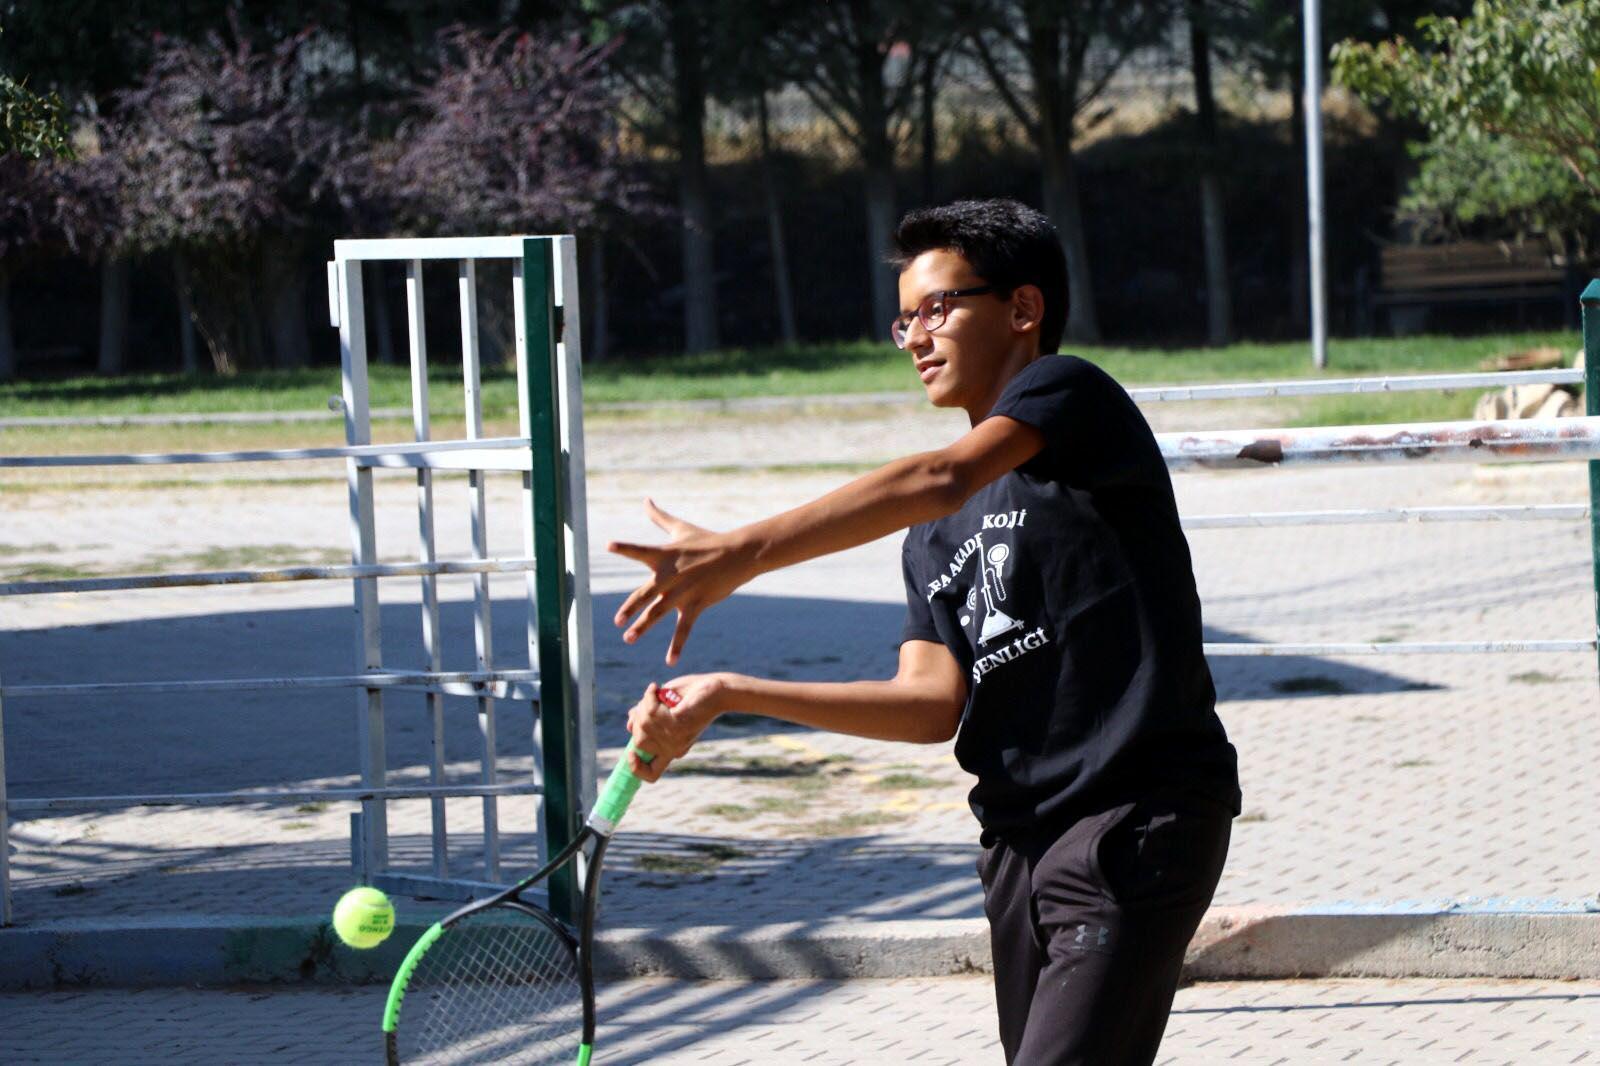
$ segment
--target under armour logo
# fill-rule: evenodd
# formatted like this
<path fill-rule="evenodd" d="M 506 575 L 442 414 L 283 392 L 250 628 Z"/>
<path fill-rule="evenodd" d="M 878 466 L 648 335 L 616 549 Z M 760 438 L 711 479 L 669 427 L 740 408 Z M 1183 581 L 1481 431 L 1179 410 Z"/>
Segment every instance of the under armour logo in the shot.
<path fill-rule="evenodd" d="M 1088 943 L 1090 935 L 1090 925 L 1082 924 L 1078 928 L 1075 938 L 1075 944 L 1084 945 Z M 1109 929 L 1103 926 L 1098 926 L 1096 935 L 1095 946 L 1104 947 L 1108 943 Z"/>

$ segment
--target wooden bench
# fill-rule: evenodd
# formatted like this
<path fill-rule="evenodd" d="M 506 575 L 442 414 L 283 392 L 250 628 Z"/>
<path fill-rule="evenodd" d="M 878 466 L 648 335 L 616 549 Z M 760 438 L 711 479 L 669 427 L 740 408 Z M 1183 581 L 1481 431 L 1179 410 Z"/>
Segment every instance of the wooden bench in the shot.
<path fill-rule="evenodd" d="M 1542 241 L 1513 244 L 1509 242 L 1460 241 L 1446 244 L 1384 246 L 1380 253 L 1380 282 L 1369 301 L 1373 307 L 1387 307 L 1392 330 L 1408 319 L 1414 327 L 1425 321 L 1427 308 L 1437 305 L 1516 302 L 1520 308 L 1528 302 L 1560 299 L 1573 305 L 1564 312 L 1570 324 L 1576 324 L 1575 279 L 1563 258 L 1552 254 Z M 1404 316 L 1395 313 L 1403 309 L 1415 312 Z"/>

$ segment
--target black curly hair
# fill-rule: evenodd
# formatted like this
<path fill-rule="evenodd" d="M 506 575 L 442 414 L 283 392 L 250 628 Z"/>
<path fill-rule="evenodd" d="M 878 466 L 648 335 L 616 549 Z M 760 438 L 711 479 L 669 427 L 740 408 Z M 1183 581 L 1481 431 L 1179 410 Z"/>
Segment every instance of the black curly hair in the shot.
<path fill-rule="evenodd" d="M 1044 214 L 1012 199 L 964 200 L 906 213 L 895 231 L 891 264 L 902 271 L 918 256 L 930 250 L 946 249 L 961 255 L 984 281 L 1007 293 L 1024 284 L 1035 284 L 1043 294 L 1045 308 L 1040 330 L 1040 352 L 1051 353 L 1058 351 L 1065 327 L 1068 300 L 1066 259 L 1055 228 Z"/>

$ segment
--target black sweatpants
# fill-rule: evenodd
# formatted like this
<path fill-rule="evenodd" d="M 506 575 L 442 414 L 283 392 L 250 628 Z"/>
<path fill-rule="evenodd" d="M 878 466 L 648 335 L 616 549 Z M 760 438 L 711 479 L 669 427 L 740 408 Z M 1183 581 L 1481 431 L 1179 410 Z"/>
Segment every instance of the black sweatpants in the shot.
<path fill-rule="evenodd" d="M 1080 819 L 1051 839 L 987 842 L 978 862 L 990 927 L 1001 1043 L 1010 1066 L 1144 1066 L 1155 1059 L 1175 994 L 1185 950 L 1213 896 L 1226 857 L 1233 814 L 1227 807 L 1189 796 L 1157 794 Z"/>

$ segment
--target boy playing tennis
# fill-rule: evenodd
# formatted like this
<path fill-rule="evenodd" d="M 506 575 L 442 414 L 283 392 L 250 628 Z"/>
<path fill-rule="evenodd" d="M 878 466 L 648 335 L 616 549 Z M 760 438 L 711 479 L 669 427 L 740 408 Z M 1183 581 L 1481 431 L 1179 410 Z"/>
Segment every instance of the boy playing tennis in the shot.
<path fill-rule="evenodd" d="M 628 720 L 637 745 L 657 757 L 633 770 L 654 781 L 720 713 L 738 711 L 870 738 L 954 744 L 957 760 L 978 779 L 968 798 L 982 828 L 979 868 L 990 925 L 1001 1042 L 1008 1063 L 1105 1065 L 1153 1062 L 1177 986 L 1183 954 L 1218 884 L 1239 802 L 1235 753 L 1214 710 L 1215 692 L 1202 651 L 1200 605 L 1168 474 L 1149 426 L 1126 393 L 1105 372 L 1077 357 L 1056 355 L 1066 316 L 1066 266 L 1059 241 L 1045 216 L 1012 201 L 969 201 L 907 215 L 896 232 L 901 313 L 891 327 L 895 343 L 911 355 L 932 404 L 965 409 L 973 428 L 947 447 L 897 460 L 801 507 L 728 533 L 708 532 L 647 505 L 651 519 L 673 539 L 664 545 L 612 544 L 611 550 L 647 565 L 654 576 L 626 599 L 615 618 L 630 643 L 673 609 L 679 612 L 666 661 L 675 664 L 698 615 L 756 575 L 909 528 L 901 555 L 908 602 L 897 673 L 890 681 L 782 682 L 723 672 L 670 680 L 684 701 L 668 709 L 650 687 Z"/>

